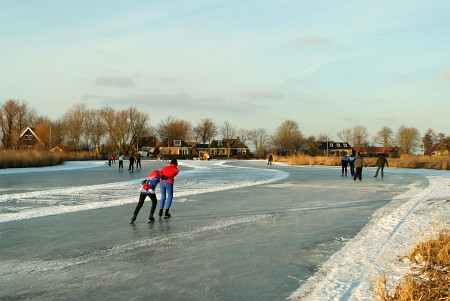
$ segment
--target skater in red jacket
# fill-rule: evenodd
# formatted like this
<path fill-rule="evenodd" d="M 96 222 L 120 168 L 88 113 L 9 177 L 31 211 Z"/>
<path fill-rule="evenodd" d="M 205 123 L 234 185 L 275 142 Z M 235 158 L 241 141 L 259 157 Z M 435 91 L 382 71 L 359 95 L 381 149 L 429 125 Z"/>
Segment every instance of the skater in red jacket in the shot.
<path fill-rule="evenodd" d="M 165 211 L 164 218 L 168 218 L 172 215 L 169 212 L 171 205 L 173 197 L 173 189 L 174 179 L 176 175 L 177 175 L 179 171 L 177 167 L 178 164 L 176 159 L 172 159 L 169 165 L 161 169 L 160 174 L 160 180 L 161 178 L 160 185 L 161 199 L 160 206 L 159 217 L 162 217 L 165 203 L 167 198 L 166 210 Z"/>

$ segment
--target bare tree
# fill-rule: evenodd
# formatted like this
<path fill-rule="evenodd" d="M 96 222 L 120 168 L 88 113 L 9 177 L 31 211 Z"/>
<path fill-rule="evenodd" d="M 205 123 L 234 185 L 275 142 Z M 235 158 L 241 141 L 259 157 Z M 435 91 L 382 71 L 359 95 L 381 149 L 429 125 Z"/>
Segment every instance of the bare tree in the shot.
<path fill-rule="evenodd" d="M 393 133 L 392 129 L 386 126 L 383 126 L 377 133 L 373 138 L 373 140 L 376 144 L 383 145 L 383 148 L 385 148 L 392 144 L 393 138 Z"/>
<path fill-rule="evenodd" d="M 128 108 L 130 127 L 131 128 L 132 142 L 136 149 L 136 151 L 139 151 L 139 147 L 138 142 L 140 137 L 142 137 L 145 132 L 148 131 L 150 116 L 146 113 L 140 112 L 135 108 Z"/>
<path fill-rule="evenodd" d="M 332 141 L 332 137 L 330 135 L 326 134 L 319 134 L 317 140 L 317 141 L 321 142 Z M 346 140 L 344 139 L 340 138 L 343 140 Z M 348 141 L 347 139 L 346 141 Z"/>
<path fill-rule="evenodd" d="M 85 144 L 88 144 L 87 141 L 88 138 L 86 126 L 89 115 L 89 110 L 86 104 L 82 103 L 76 104 L 65 113 L 62 119 L 65 127 L 67 136 L 69 143 L 71 149 L 76 150 L 81 150 L 81 140 L 84 136 L 85 140 Z"/>
<path fill-rule="evenodd" d="M 89 140 L 92 141 L 93 147 L 97 153 L 101 153 L 101 143 L 102 139 L 106 136 L 107 130 L 106 124 L 104 120 L 101 115 L 101 111 L 99 110 L 90 110 L 89 115 L 87 122 L 88 134 L 90 138 Z"/>
<path fill-rule="evenodd" d="M 42 144 L 41 146 L 45 149 L 51 149 L 51 134 L 52 136 L 51 129 L 51 122 L 48 118 L 44 117 L 39 117 L 35 122 L 34 131 L 39 138 Z"/>
<path fill-rule="evenodd" d="M 218 128 L 217 126 L 211 118 L 205 118 L 200 121 L 194 129 L 193 132 L 196 137 L 199 137 L 204 145 L 207 141 L 210 145 L 212 139 L 216 136 L 218 132 Z"/>
<path fill-rule="evenodd" d="M 319 145 L 318 141 L 321 141 L 315 138 L 317 137 L 311 136 L 310 136 L 306 138 L 305 141 L 309 154 L 314 155 L 318 153 L 319 153 Z M 329 139 L 325 141 L 330 141 Z M 327 138 L 329 138 L 328 136 Z"/>
<path fill-rule="evenodd" d="M 227 146 L 227 154 L 229 159 L 231 152 L 231 146 L 233 141 L 232 139 L 236 137 L 236 127 L 232 125 L 229 121 L 225 121 L 220 128 L 220 131 L 225 142 Z"/>
<path fill-rule="evenodd" d="M 162 140 L 166 142 L 167 147 L 169 147 L 169 154 L 170 152 L 170 148 L 173 144 L 173 140 L 186 140 L 190 136 L 192 127 L 188 121 L 183 120 L 179 120 L 169 115 L 165 121 L 161 121 L 159 125 L 156 130 L 159 136 Z"/>
<path fill-rule="evenodd" d="M 420 138 L 420 136 L 419 131 L 415 128 L 402 125 L 397 131 L 396 134 L 396 139 L 397 143 L 400 148 L 402 153 L 405 154 L 411 154 L 414 149 L 418 146 L 418 142 Z"/>
<path fill-rule="evenodd" d="M 423 154 L 426 155 L 431 155 L 431 151 L 434 146 L 437 142 L 437 135 L 432 129 L 428 129 L 427 131 L 422 138 Z"/>
<path fill-rule="evenodd" d="M 353 128 L 352 141 L 353 146 L 356 150 L 358 152 L 362 146 L 363 147 L 367 142 L 368 136 L 368 132 L 366 127 L 359 125 L 358 125 Z"/>
<path fill-rule="evenodd" d="M 350 128 L 339 131 L 339 132 L 336 133 L 337 137 L 343 141 L 341 142 L 345 142 L 352 143 L 353 134 L 353 130 Z"/>
<path fill-rule="evenodd" d="M 2 143 L 4 148 L 9 149 L 13 149 L 17 147 L 18 138 L 23 130 L 28 126 L 32 126 L 36 115 L 35 111 L 28 106 L 24 101 L 21 102 L 17 100 L 11 99 L 3 104 L 0 108 L 0 123 L 2 134 Z"/>
<path fill-rule="evenodd" d="M 131 133 L 132 133 L 130 124 L 129 119 L 129 114 L 128 110 L 124 110 L 116 112 L 115 110 L 109 107 L 105 107 L 100 110 L 100 114 L 102 117 L 105 123 L 111 144 L 120 152 L 124 151 L 126 153 L 130 152 L 131 145 L 130 147 Z"/>
<path fill-rule="evenodd" d="M 304 139 L 302 134 L 297 123 L 292 120 L 286 120 L 278 127 L 272 137 L 272 142 L 278 151 L 282 151 L 287 154 L 291 154 L 295 153 L 300 150 Z"/>
<path fill-rule="evenodd" d="M 252 142 L 255 147 L 255 152 L 257 157 L 261 159 L 265 157 L 267 149 L 268 140 L 268 136 L 266 130 L 262 128 L 258 128 L 260 129 L 254 129 L 249 131 L 249 140 Z"/>
<path fill-rule="evenodd" d="M 238 136 L 240 141 L 245 144 L 246 144 L 247 140 L 249 137 L 250 131 L 245 129 L 242 129 L 242 128 L 237 131 L 237 136 Z"/>

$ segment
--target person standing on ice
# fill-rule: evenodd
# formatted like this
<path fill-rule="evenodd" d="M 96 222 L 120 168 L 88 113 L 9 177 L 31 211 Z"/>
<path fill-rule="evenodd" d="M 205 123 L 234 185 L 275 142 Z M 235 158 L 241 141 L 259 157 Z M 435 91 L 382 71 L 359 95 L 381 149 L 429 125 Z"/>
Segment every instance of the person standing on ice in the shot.
<path fill-rule="evenodd" d="M 179 170 L 177 167 L 178 164 L 176 159 L 172 159 L 169 165 L 161 169 L 160 174 L 161 181 L 160 184 L 161 199 L 160 206 L 159 217 L 162 217 L 164 208 L 164 205 L 166 209 L 165 211 L 164 218 L 168 218 L 172 215 L 169 212 L 171 205 L 173 197 L 173 191 L 174 177 L 178 174 Z M 167 200 L 166 207 L 165 205 L 166 199 Z"/>
<path fill-rule="evenodd" d="M 385 177 L 384 176 L 384 168 L 385 164 L 388 168 L 389 165 L 387 160 L 384 154 L 380 154 L 382 155 L 377 159 L 376 166 L 377 164 L 377 169 L 375 174 L 374 177 L 377 177 L 378 175 L 379 170 L 381 169 L 381 178 Z"/>
<path fill-rule="evenodd" d="M 342 172 L 341 176 L 343 177 L 344 175 L 344 171 L 345 173 L 346 178 L 347 176 L 347 167 L 349 162 L 349 158 L 348 160 L 347 156 L 344 156 L 341 161 L 342 168 Z"/>
<path fill-rule="evenodd" d="M 352 177 L 354 176 L 355 172 L 355 166 L 354 164 L 355 160 L 355 156 L 353 152 L 348 159 L 350 167 L 350 172 Z"/>
<path fill-rule="evenodd" d="M 362 179 L 362 172 L 363 166 L 367 167 L 367 165 L 363 159 L 361 153 L 358 153 L 357 157 L 356 157 L 354 165 L 355 165 L 355 173 L 353 177 L 353 182 L 355 182 L 357 178 L 361 181 Z"/>
<path fill-rule="evenodd" d="M 160 180 L 160 174 L 158 170 L 154 170 L 149 174 L 147 178 L 141 181 L 141 186 L 139 200 L 132 217 L 129 223 L 131 224 L 134 223 L 141 208 L 142 207 L 147 196 L 151 199 L 152 203 L 150 214 L 148 219 L 148 223 L 155 222 L 154 216 L 153 216 L 155 212 L 157 204 L 157 198 L 155 192 L 155 187 L 159 184 Z"/>
<path fill-rule="evenodd" d="M 119 155 L 119 170 L 120 170 L 122 169 L 123 171 L 123 166 L 124 156 L 121 152 Z"/>

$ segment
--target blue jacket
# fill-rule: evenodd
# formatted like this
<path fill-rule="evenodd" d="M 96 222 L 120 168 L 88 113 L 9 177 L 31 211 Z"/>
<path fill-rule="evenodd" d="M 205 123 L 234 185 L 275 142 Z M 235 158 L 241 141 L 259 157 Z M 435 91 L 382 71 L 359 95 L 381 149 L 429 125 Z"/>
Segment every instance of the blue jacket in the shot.
<path fill-rule="evenodd" d="M 154 194 L 155 192 L 156 186 L 159 184 L 160 180 L 161 179 L 156 177 L 152 179 L 145 179 L 141 181 L 141 185 L 142 185 L 140 192 L 142 194 Z M 146 184 L 150 185 L 150 189 L 145 189 L 144 186 Z"/>

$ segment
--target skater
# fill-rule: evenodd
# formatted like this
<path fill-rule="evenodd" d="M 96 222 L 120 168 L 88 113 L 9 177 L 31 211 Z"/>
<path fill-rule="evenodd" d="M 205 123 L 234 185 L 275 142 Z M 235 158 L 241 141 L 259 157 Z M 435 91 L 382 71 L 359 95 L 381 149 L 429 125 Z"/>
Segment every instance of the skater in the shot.
<path fill-rule="evenodd" d="M 145 199 L 148 195 L 152 202 L 149 218 L 147 223 L 151 223 L 155 221 L 154 216 L 155 211 L 157 204 L 157 198 L 155 192 L 156 187 L 160 181 L 160 174 L 158 170 L 154 170 L 149 174 L 147 178 L 141 181 L 142 186 L 140 190 L 139 202 L 136 207 L 133 215 L 129 223 L 131 224 L 134 223 L 140 210 L 144 203 Z"/>
<path fill-rule="evenodd" d="M 139 169 L 137 168 L 141 169 L 141 155 L 139 151 L 136 156 L 136 168 Z"/>
<path fill-rule="evenodd" d="M 268 165 L 272 166 L 270 165 L 272 165 L 273 157 L 271 153 L 269 153 L 268 160 Z"/>
<path fill-rule="evenodd" d="M 379 170 L 381 169 L 381 177 L 383 180 L 384 174 L 384 168 L 385 164 L 388 168 L 389 165 L 387 160 L 384 154 L 380 154 L 382 155 L 377 159 L 376 166 L 377 164 L 377 169 L 375 174 L 374 177 L 377 177 L 378 175 Z"/>
<path fill-rule="evenodd" d="M 121 152 L 119 155 L 119 170 L 120 170 L 122 169 L 123 171 L 123 166 L 124 156 Z"/>
<path fill-rule="evenodd" d="M 350 156 L 348 161 L 349 161 L 351 176 L 353 177 L 355 173 L 355 165 L 354 167 L 355 156 L 353 152 Z"/>
<path fill-rule="evenodd" d="M 347 156 L 344 156 L 341 161 L 342 168 L 342 172 L 341 176 L 344 177 L 344 171 L 345 173 L 345 177 L 347 177 L 347 167 L 349 162 L 349 158 L 348 160 Z"/>
<path fill-rule="evenodd" d="M 130 156 L 129 161 L 129 169 L 127 170 L 132 171 L 134 170 L 135 157 L 133 152 Z"/>
<path fill-rule="evenodd" d="M 174 179 L 176 175 L 177 175 L 179 171 L 177 167 L 178 164 L 176 159 L 172 159 L 169 165 L 161 169 L 160 174 L 161 181 L 160 183 L 161 199 L 160 206 L 159 217 L 162 217 L 165 203 L 167 196 L 167 201 L 165 213 L 163 218 L 168 218 L 172 215 L 169 212 L 171 205 L 173 197 L 173 189 Z"/>
<path fill-rule="evenodd" d="M 354 166 L 355 164 L 355 173 L 353 177 L 353 182 L 355 182 L 357 178 L 361 181 L 362 181 L 362 172 L 363 166 L 367 167 L 367 165 L 363 159 L 363 158 L 360 152 L 356 157 L 355 161 Z"/>

